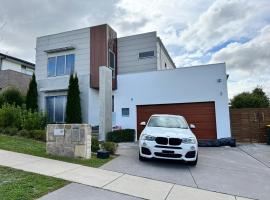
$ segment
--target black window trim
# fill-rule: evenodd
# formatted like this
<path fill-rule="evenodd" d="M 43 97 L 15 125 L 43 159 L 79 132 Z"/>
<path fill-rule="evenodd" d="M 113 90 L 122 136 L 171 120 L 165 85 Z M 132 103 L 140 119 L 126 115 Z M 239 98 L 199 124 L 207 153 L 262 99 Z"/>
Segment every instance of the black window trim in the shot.
<path fill-rule="evenodd" d="M 155 57 L 155 51 L 153 50 L 149 50 L 151 51 L 147 51 L 139 52 L 138 55 L 139 60 L 140 59 L 144 59 L 151 58 Z M 141 57 L 140 54 L 146 53 L 150 53 L 148 52 L 153 52 L 153 55 L 147 56 L 145 56 Z"/>

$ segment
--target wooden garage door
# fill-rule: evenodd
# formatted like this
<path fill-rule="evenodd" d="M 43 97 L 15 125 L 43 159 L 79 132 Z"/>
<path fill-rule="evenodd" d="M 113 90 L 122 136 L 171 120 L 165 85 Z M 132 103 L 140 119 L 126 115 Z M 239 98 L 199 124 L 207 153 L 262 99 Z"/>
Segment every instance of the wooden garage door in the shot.
<path fill-rule="evenodd" d="M 137 105 L 137 133 L 138 139 L 143 129 L 143 126 L 139 126 L 140 122 L 144 121 L 147 122 L 149 118 L 152 114 L 171 114 L 180 115 L 184 116 L 189 124 L 193 124 L 197 127 L 193 131 L 198 139 L 217 139 L 216 129 L 215 106 L 214 102 L 200 102 L 198 103 L 192 103 L 170 104 L 148 105 Z"/>

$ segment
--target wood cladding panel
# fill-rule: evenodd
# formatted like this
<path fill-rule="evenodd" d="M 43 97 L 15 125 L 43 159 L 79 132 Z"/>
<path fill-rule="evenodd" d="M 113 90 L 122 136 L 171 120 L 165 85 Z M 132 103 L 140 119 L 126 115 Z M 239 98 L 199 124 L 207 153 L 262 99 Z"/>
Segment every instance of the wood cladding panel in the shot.
<path fill-rule="evenodd" d="M 108 66 L 109 52 L 109 48 L 115 55 L 115 77 L 112 82 L 112 85 L 113 89 L 117 89 L 117 33 L 110 27 L 106 24 L 102 25 L 97 25 L 99 26 L 90 27 L 90 87 L 93 88 L 98 89 L 99 87 L 99 67 L 102 66 Z"/>
<path fill-rule="evenodd" d="M 156 114 L 171 114 L 180 115 L 184 116 L 189 124 L 195 124 L 196 128 L 192 130 L 198 139 L 217 139 L 216 125 L 215 106 L 214 102 L 200 102 L 196 103 L 190 103 L 172 104 L 150 105 L 137 105 L 137 134 L 138 139 L 144 127 L 139 125 L 141 121 L 148 121 L 151 115 Z"/>
<path fill-rule="evenodd" d="M 99 87 L 99 67 L 102 66 L 107 66 L 107 48 L 108 50 L 107 43 L 107 30 L 106 25 L 98 25 L 100 26 L 95 26 L 90 28 L 90 87 L 98 89 Z"/>
<path fill-rule="evenodd" d="M 230 109 L 231 126 L 232 136 L 235 138 L 237 142 L 247 142 L 252 143 L 254 142 L 265 143 L 267 139 L 266 130 L 266 125 L 270 125 L 270 108 L 246 108 L 238 109 L 232 108 L 234 109 Z"/>

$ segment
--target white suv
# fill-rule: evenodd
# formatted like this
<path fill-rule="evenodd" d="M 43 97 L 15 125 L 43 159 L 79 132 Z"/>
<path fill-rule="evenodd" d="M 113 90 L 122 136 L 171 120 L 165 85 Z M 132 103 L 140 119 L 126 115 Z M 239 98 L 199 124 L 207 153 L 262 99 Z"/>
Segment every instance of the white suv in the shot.
<path fill-rule="evenodd" d="M 139 124 L 145 127 L 140 136 L 139 143 L 139 157 L 141 161 L 151 158 L 157 158 L 179 160 L 183 160 L 192 165 L 196 165 L 198 158 L 198 144 L 197 140 L 195 136 L 192 132 L 190 128 L 195 128 L 195 126 L 191 124 L 189 127 L 184 117 L 177 115 L 166 115 L 160 114 L 156 115 L 152 115 L 149 120 L 147 124 L 144 121 Z"/>

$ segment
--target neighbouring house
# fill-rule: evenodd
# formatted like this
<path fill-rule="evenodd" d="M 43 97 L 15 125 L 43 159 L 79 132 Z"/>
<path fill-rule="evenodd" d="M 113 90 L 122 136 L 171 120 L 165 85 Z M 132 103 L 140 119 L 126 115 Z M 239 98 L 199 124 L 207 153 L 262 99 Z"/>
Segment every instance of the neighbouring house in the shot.
<path fill-rule="evenodd" d="M 39 93 L 39 107 L 47 111 L 51 122 L 64 122 L 66 98 L 70 73 L 78 73 L 80 87 L 83 121 L 94 126 L 98 125 L 99 121 L 99 66 L 106 66 L 112 68 L 113 78 L 113 93 L 112 100 L 113 124 L 126 128 L 135 128 L 138 138 L 143 128 L 138 124 L 142 121 L 147 121 L 151 114 L 177 114 L 185 116 L 188 122 L 196 125 L 195 133 L 199 139 L 215 139 L 231 136 L 228 102 L 226 67 L 225 63 L 188 67 L 176 67 L 173 61 L 156 32 L 152 32 L 124 37 L 117 37 L 117 33 L 109 25 L 105 24 L 41 37 L 37 38 L 36 51 L 36 75 Z"/>
<path fill-rule="evenodd" d="M 9 87 L 14 87 L 18 89 L 23 93 L 26 94 L 31 77 L 35 69 L 35 64 L 32 63 L 21 59 L 4 54 L 0 53 L 0 90 L 3 90 Z"/>

